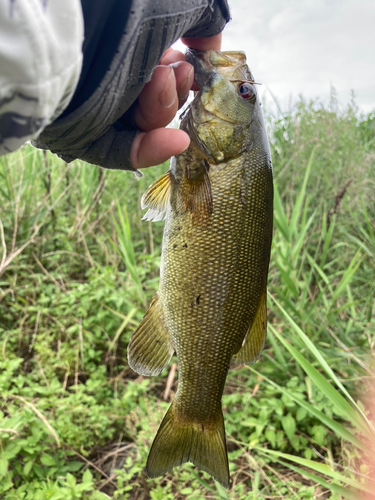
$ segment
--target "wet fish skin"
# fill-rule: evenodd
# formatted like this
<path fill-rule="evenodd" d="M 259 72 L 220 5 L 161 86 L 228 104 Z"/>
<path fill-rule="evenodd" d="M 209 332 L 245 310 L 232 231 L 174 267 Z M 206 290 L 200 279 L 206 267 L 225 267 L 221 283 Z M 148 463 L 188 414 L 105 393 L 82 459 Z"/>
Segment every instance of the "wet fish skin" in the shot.
<path fill-rule="evenodd" d="M 228 488 L 229 474 L 221 399 L 230 362 L 252 363 L 258 358 L 264 345 L 266 333 L 266 285 L 272 235 L 273 194 L 271 156 L 256 87 L 247 82 L 254 81 L 242 52 L 204 52 L 190 51 L 185 58 L 194 65 L 197 82 L 202 88 L 183 117 L 180 128 L 187 131 L 192 140 L 189 148 L 171 161 L 170 170 L 150 187 L 143 197 L 143 204 L 151 208 L 145 218 L 159 219 L 166 209 L 159 291 L 131 340 L 128 349 L 129 365 L 136 371 L 145 375 L 161 373 L 175 351 L 178 359 L 179 383 L 175 398 L 162 422 L 151 449 L 146 467 L 149 477 L 156 477 L 189 460 Z M 250 88 L 250 98 L 243 99 L 240 92 Z"/>

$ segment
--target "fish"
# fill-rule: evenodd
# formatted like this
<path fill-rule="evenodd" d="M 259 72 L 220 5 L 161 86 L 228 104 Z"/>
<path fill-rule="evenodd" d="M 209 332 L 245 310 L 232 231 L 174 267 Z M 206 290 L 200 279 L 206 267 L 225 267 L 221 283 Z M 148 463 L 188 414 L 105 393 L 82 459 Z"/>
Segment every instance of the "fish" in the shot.
<path fill-rule="evenodd" d="M 194 66 L 195 80 L 200 89 L 189 107 L 182 115 L 180 128 L 189 134 L 191 141 L 189 147 L 170 161 L 170 169 L 151 185 L 142 197 L 142 208 L 148 208 L 145 220 L 165 220 L 162 248 L 159 289 L 128 345 L 128 364 L 134 371 L 145 376 L 159 375 L 176 352 L 178 362 L 178 389 L 152 444 L 146 466 L 149 478 L 159 477 L 188 461 L 209 474 L 225 487 L 229 488 L 229 470 L 221 399 L 230 363 L 249 364 L 258 360 L 265 343 L 267 323 L 266 298 L 273 220 L 273 185 L 271 155 L 256 84 L 247 64 L 244 52 L 198 51 L 191 49 L 186 52 L 186 60 Z"/>

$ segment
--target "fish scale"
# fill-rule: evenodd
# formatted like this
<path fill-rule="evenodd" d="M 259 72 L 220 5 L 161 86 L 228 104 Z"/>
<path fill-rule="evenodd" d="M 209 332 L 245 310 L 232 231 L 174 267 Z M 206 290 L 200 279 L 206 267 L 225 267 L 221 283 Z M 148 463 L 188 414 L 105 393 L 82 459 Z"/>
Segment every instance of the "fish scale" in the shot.
<path fill-rule="evenodd" d="M 150 208 L 146 218 L 160 220 L 162 212 L 166 212 L 159 290 L 140 325 L 133 335 L 128 348 L 128 361 L 133 369 L 145 375 L 161 373 L 175 351 L 178 361 L 178 389 L 173 402 L 162 422 L 151 449 L 146 467 L 149 477 L 156 477 L 189 460 L 228 488 L 229 477 L 221 399 L 230 362 L 252 363 L 258 358 L 264 345 L 266 333 L 266 286 L 272 234 L 272 213 L 273 209 L 272 170 L 268 143 L 260 107 L 254 86 L 248 80 L 253 80 L 242 53 L 201 52 L 191 51 L 186 58 L 194 65 L 196 77 L 202 88 L 183 117 L 180 128 L 190 134 L 191 142 L 189 148 L 171 161 L 170 170 L 151 186 L 143 197 L 143 205 Z"/>

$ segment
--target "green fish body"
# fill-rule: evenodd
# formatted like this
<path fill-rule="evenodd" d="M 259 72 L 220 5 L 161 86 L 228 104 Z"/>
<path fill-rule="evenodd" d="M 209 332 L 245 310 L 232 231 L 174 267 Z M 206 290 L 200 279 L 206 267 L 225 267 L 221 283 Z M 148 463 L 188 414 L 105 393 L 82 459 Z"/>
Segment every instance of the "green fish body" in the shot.
<path fill-rule="evenodd" d="M 159 289 L 141 323 L 133 335 L 128 348 L 129 366 L 142 375 L 157 375 L 165 368 L 174 352 L 178 357 L 179 381 L 176 396 L 163 420 L 153 443 L 147 462 L 148 477 L 156 477 L 189 460 L 209 474 L 228 488 L 229 474 L 221 399 L 230 362 L 245 364 L 256 362 L 263 348 L 266 335 L 266 289 L 272 234 L 273 190 L 271 160 L 267 136 L 255 85 L 243 52 L 189 51 L 186 58 L 194 65 L 196 80 L 201 89 L 182 118 L 181 128 L 189 134 L 191 142 L 187 150 L 171 160 L 170 170 L 152 185 L 143 196 L 142 205 L 150 208 L 145 218 L 159 221 L 166 213 Z"/>

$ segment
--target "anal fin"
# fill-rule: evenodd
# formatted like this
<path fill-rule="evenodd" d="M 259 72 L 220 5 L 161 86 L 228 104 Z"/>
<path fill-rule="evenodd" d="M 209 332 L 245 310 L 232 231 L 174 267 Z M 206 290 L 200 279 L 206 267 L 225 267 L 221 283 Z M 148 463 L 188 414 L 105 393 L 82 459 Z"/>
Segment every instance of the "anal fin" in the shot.
<path fill-rule="evenodd" d="M 130 367 L 136 372 L 142 375 L 158 375 L 168 364 L 174 352 L 174 350 L 164 322 L 163 312 L 159 301 L 158 294 L 153 299 L 149 307 L 140 324 L 132 336 L 128 346 L 128 362 Z"/>
<path fill-rule="evenodd" d="M 233 356 L 232 361 L 239 364 L 252 364 L 259 358 L 265 344 L 267 327 L 267 313 L 266 304 L 267 292 L 265 291 L 262 295 L 256 315 L 252 325 L 249 330 L 242 346 L 237 353 Z"/>

